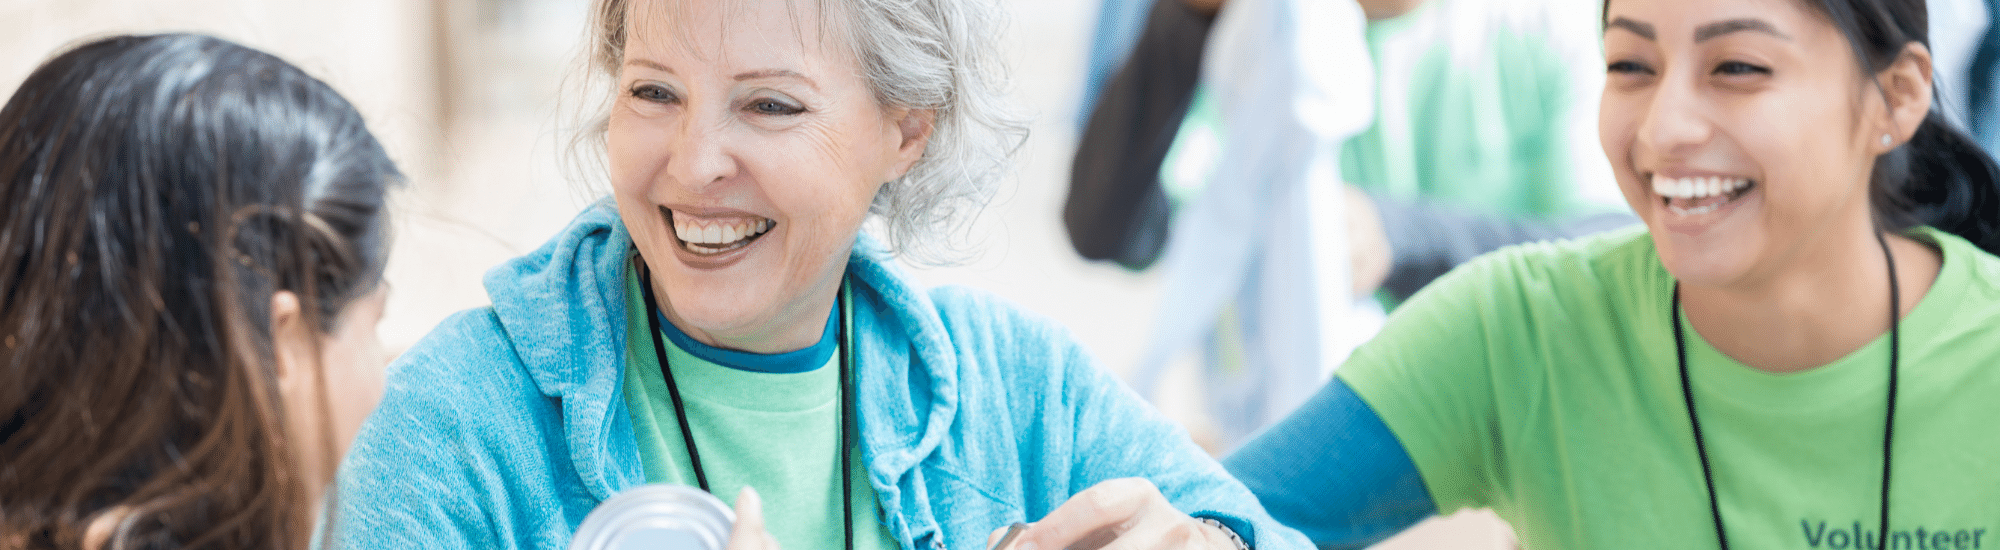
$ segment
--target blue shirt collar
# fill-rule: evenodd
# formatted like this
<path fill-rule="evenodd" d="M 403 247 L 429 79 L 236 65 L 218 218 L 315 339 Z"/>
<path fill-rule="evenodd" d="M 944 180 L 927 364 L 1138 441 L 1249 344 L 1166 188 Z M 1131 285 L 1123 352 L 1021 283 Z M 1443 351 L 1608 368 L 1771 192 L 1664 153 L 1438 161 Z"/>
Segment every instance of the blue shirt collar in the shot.
<path fill-rule="evenodd" d="M 840 299 L 836 297 L 834 307 L 830 313 L 819 341 L 811 346 L 795 351 L 773 354 L 763 354 L 725 349 L 701 343 L 686 334 L 668 320 L 663 313 L 656 310 L 654 314 L 659 318 L 662 331 L 675 346 L 696 357 L 725 367 L 739 370 L 766 373 L 782 374 L 810 372 L 827 365 L 838 348 Z"/>

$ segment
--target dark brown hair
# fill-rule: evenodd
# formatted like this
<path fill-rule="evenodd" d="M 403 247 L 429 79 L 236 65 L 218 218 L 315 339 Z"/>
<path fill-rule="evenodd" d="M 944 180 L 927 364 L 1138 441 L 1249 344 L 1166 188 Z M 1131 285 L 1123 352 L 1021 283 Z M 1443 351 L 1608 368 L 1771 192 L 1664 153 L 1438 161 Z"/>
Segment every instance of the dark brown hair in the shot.
<path fill-rule="evenodd" d="M 401 177 L 352 106 L 325 84 L 271 55 L 212 37 L 170 34 L 114 37 L 88 42 L 58 55 L 34 71 L 0 111 L 0 336 L 0 528 L 0 548 L 82 548 L 88 530 L 109 528 L 105 548 L 297 548 L 308 542 L 314 480 L 301 480 L 276 380 L 269 308 L 274 291 L 297 293 L 311 333 L 324 334 L 347 304 L 370 291 L 382 276 L 384 190 Z M 323 411 L 289 411 L 325 418 Z"/>

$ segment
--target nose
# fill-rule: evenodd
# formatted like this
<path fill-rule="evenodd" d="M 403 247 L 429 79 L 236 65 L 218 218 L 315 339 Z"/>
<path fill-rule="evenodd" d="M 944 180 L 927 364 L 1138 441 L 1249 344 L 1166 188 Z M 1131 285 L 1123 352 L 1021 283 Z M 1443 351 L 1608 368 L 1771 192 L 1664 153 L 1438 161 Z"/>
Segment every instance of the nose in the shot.
<path fill-rule="evenodd" d="M 1637 138 L 1643 150 L 1650 151 L 1655 158 L 1686 158 L 1712 138 L 1714 128 L 1708 117 L 1708 113 L 1700 91 L 1690 78 L 1664 78 L 1653 93 L 1638 132 Z"/>
<path fill-rule="evenodd" d="M 737 163 L 728 145 L 725 122 L 718 117 L 685 116 L 666 143 L 668 158 L 667 174 L 678 183 L 697 193 L 704 193 L 737 174 Z"/>

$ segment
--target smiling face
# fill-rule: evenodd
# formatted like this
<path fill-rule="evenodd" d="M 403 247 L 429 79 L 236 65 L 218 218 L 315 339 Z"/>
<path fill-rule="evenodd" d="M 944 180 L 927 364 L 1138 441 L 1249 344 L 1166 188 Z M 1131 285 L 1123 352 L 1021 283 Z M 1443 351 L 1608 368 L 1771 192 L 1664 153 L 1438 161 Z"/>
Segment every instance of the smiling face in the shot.
<path fill-rule="evenodd" d="M 625 18 L 631 22 L 606 135 L 611 180 L 619 213 L 650 270 L 652 282 L 670 323 L 709 345 L 765 353 L 798 350 L 819 340 L 853 243 L 878 188 L 903 174 L 921 154 L 928 129 L 917 112 L 880 107 L 839 29 L 813 3 L 790 0 L 734 0 L 723 2 L 665 2 L 640 0 Z"/>
<path fill-rule="evenodd" d="M 1868 182 L 1875 157 L 1890 148 L 1880 141 L 1889 132 L 1899 144 L 1908 132 L 1895 132 L 1882 96 L 1861 73 L 1849 44 L 1837 28 L 1799 0 L 1613 0 L 1607 8 L 1604 41 L 1608 72 L 1600 114 L 1601 141 L 1628 202 L 1647 224 L 1664 266 L 1681 282 L 1707 287 L 1756 287 L 1827 248 L 1865 237 L 1873 247 Z"/>

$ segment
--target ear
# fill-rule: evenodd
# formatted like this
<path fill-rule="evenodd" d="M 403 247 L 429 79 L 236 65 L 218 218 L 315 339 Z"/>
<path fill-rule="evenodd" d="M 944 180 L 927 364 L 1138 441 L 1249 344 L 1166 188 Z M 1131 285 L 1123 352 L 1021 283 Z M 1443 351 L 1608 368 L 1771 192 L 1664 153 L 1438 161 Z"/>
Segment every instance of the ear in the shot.
<path fill-rule="evenodd" d="M 287 393 L 304 384 L 310 376 L 309 367 L 315 363 L 312 359 L 311 332 L 305 323 L 300 301 L 295 293 L 288 291 L 277 291 L 272 296 L 270 309 L 272 344 L 280 388 Z"/>
<path fill-rule="evenodd" d="M 930 109 L 902 109 L 901 115 L 896 117 L 896 127 L 900 138 L 895 157 L 895 161 L 883 181 L 890 181 L 901 177 L 923 156 L 934 129 L 935 111 Z"/>
<path fill-rule="evenodd" d="M 1877 74 L 1877 83 L 1886 101 L 1886 126 L 1873 135 L 1871 141 L 1883 152 L 1910 140 L 1928 114 L 1931 107 L 1934 90 L 1931 54 L 1924 45 L 1912 41 L 1890 66 Z M 1892 145 L 1882 146 L 1877 136 L 1884 133 L 1892 135 Z"/>

